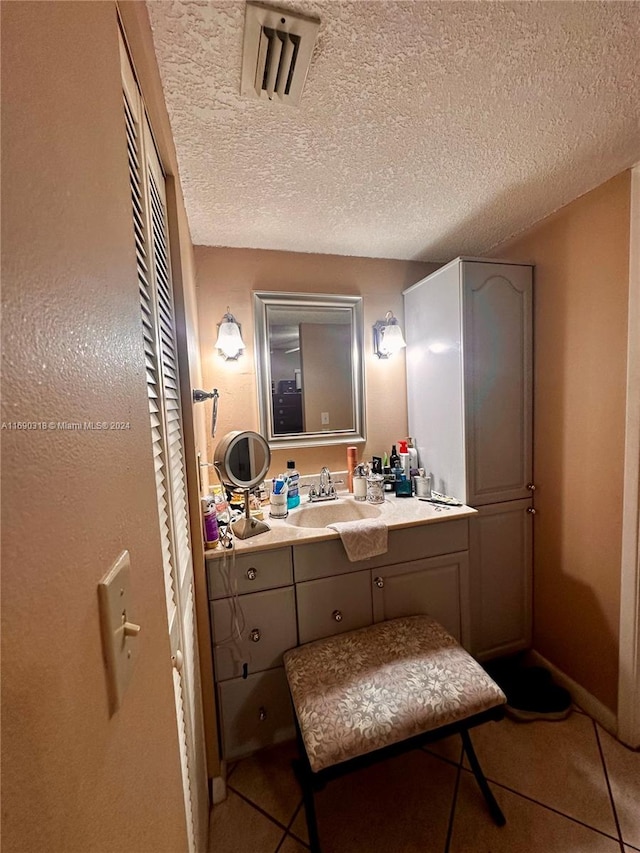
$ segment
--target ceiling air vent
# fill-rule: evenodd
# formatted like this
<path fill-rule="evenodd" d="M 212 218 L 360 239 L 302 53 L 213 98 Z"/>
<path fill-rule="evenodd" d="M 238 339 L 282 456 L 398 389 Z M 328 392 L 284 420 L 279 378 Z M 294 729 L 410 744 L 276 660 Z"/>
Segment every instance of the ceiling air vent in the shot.
<path fill-rule="evenodd" d="M 248 2 L 246 8 L 241 89 L 241 96 L 266 99 L 295 105 L 299 103 L 310 63 L 320 21 L 289 12 Z"/>

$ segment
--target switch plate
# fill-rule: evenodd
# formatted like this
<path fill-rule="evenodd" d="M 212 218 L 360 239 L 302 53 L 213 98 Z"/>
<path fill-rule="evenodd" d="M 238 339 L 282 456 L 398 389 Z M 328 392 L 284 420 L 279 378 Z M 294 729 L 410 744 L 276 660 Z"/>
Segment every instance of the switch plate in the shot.
<path fill-rule="evenodd" d="M 130 561 L 129 552 L 125 549 L 99 583 L 98 590 L 103 649 L 108 679 L 111 710 L 113 714 L 120 706 L 133 670 L 140 642 L 136 635 L 140 629 L 132 620 L 133 607 L 131 598 L 130 577 Z"/>
<path fill-rule="evenodd" d="M 321 412 L 321 425 L 329 425 L 330 422 L 329 417 L 329 413 L 327 412 Z"/>

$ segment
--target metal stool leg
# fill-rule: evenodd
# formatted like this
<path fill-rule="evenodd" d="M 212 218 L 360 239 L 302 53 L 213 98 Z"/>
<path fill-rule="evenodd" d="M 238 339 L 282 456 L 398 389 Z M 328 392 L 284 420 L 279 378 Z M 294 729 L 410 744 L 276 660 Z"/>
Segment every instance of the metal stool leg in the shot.
<path fill-rule="evenodd" d="M 506 820 L 490 788 L 479 763 L 467 729 L 462 729 L 460 733 L 462 739 L 464 750 L 468 758 L 472 770 L 478 784 L 486 801 L 493 820 L 499 826 L 505 826 Z"/>
<path fill-rule="evenodd" d="M 311 853 L 321 853 L 314 800 L 314 784 L 313 773 L 310 766 L 296 718 L 296 731 L 298 747 L 300 758 L 293 762 L 294 772 L 301 787 L 307 825 Z"/>

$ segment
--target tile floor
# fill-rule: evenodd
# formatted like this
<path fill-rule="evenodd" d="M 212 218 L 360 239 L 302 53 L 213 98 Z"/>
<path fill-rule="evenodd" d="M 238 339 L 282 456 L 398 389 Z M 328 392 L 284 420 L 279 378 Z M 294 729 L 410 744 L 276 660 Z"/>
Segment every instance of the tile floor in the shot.
<path fill-rule="evenodd" d="M 455 737 L 352 774 L 331 783 L 316 796 L 319 830 L 324 853 L 564 853 L 634 853 L 640 849 L 640 754 L 626 749 L 582 712 L 575 711 L 566 721 L 520 724 L 505 720 L 475 729 L 471 735 L 481 764 L 508 822 L 502 829 L 493 825 L 475 781 L 462 758 L 459 738 Z M 228 776 L 228 799 L 212 811 L 209 853 L 305 853 L 308 840 L 299 787 L 290 768 L 296 745 L 292 741 L 232 764 Z"/>

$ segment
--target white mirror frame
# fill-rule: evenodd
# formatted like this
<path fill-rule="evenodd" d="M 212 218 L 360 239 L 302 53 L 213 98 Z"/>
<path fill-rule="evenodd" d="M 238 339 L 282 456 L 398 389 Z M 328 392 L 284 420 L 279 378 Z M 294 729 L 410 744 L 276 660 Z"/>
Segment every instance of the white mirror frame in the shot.
<path fill-rule="evenodd" d="M 363 344 L 363 319 L 362 296 L 341 296 L 329 294 L 311 294 L 255 291 L 254 296 L 254 319 L 258 396 L 261 431 L 272 448 L 290 448 L 354 443 L 366 441 Z M 268 306 L 329 309 L 334 308 L 349 309 L 351 313 L 352 377 L 352 395 L 354 418 L 354 428 L 346 430 L 281 434 L 274 434 L 272 415 L 271 365 L 267 317 Z"/>

